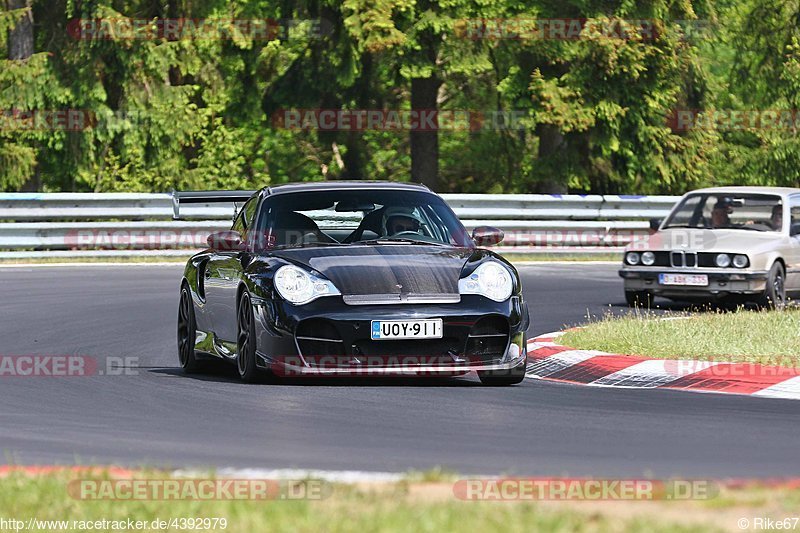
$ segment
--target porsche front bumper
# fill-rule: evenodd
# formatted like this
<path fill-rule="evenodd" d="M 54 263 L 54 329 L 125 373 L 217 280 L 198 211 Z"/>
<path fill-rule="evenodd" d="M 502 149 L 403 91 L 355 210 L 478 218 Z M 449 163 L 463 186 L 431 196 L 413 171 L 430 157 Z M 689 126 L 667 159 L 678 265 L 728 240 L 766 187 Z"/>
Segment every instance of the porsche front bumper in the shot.
<path fill-rule="evenodd" d="M 474 371 L 500 371 L 516 369 L 526 361 L 525 332 L 529 324 L 528 311 L 520 295 L 503 302 L 493 302 L 481 297 L 464 295 L 459 303 L 444 303 L 389 305 L 346 305 L 340 297 L 323 298 L 300 307 L 270 300 L 255 300 L 258 365 L 282 374 L 304 376 L 325 375 L 456 375 Z M 370 321 L 375 320 L 408 320 L 441 319 L 443 323 L 442 338 L 418 340 L 373 340 L 370 336 Z"/>

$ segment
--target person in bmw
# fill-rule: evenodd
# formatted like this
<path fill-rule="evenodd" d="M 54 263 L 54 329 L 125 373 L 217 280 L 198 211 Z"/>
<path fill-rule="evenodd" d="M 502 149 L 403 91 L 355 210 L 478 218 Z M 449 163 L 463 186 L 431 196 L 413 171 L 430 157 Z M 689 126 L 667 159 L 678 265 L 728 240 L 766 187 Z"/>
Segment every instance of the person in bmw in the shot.
<path fill-rule="evenodd" d="M 177 193 L 177 213 L 181 202 L 245 201 L 229 230 L 210 235 L 209 248 L 189 258 L 182 278 L 178 319 L 178 349 L 181 366 L 188 372 L 196 372 L 205 358 L 219 358 L 235 364 L 242 380 L 253 381 L 259 371 L 268 370 L 284 375 L 459 375 L 475 371 L 483 384 L 512 385 L 524 379 L 526 366 L 526 331 L 530 321 L 518 272 L 508 261 L 485 247 L 500 243 L 504 234 L 492 227 L 476 227 L 471 236 L 442 198 L 422 185 L 380 182 L 325 182 L 290 184 L 265 188 L 257 192 Z"/>
<path fill-rule="evenodd" d="M 711 222 L 712 228 L 716 229 L 729 227 L 731 223 L 730 220 L 730 215 L 732 212 L 733 199 L 729 197 L 720 197 L 717 201 L 712 211 Z M 775 207 L 780 207 L 776 205 Z"/>

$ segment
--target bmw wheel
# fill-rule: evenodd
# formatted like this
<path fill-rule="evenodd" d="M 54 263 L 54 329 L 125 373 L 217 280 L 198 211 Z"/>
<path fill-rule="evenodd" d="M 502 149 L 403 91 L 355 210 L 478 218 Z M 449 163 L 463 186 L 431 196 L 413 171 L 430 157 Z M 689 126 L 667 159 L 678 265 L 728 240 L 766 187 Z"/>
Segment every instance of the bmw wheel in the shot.
<path fill-rule="evenodd" d="M 638 308 L 643 308 L 647 309 L 651 307 L 652 303 L 653 297 L 648 291 L 633 291 L 625 290 L 625 296 L 626 302 L 629 307 Z"/>
<path fill-rule="evenodd" d="M 786 305 L 785 270 L 781 263 L 776 261 L 770 270 L 764 292 L 761 296 L 758 301 L 759 306 L 771 308 L 778 310 L 784 309 Z"/>

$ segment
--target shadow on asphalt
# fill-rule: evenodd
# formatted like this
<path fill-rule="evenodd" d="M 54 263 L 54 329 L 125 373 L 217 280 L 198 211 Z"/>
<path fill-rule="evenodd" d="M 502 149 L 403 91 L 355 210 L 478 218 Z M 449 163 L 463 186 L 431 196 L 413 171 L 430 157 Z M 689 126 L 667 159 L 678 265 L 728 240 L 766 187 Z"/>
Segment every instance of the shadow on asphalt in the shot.
<path fill-rule="evenodd" d="M 260 374 L 255 384 L 278 386 L 324 386 L 371 387 L 378 386 L 401 387 L 486 387 L 475 379 L 470 379 L 466 376 L 448 377 L 421 376 L 415 377 L 402 376 L 392 377 L 344 377 L 340 376 L 332 377 L 278 377 L 265 372 Z M 166 375 L 192 380 L 211 382 L 232 383 L 246 385 L 240 381 L 234 366 L 220 361 L 205 361 L 202 370 L 194 374 L 185 374 L 181 368 L 152 368 L 147 371 L 157 374 Z"/>

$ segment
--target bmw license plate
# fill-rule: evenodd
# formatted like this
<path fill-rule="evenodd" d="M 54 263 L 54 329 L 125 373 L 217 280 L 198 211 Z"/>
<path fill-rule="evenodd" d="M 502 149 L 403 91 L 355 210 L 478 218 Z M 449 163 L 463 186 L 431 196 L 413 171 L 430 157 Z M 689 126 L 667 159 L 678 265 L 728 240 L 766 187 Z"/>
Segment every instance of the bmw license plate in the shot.
<path fill-rule="evenodd" d="M 442 338 L 443 334 L 443 323 L 442 319 L 431 319 L 427 320 L 390 321 L 376 320 L 371 321 L 371 336 L 372 340 L 415 339 L 421 339 Z"/>
<path fill-rule="evenodd" d="M 659 274 L 659 284 L 663 285 L 684 286 L 708 286 L 708 275 L 671 274 Z"/>

